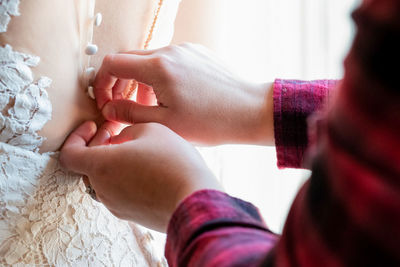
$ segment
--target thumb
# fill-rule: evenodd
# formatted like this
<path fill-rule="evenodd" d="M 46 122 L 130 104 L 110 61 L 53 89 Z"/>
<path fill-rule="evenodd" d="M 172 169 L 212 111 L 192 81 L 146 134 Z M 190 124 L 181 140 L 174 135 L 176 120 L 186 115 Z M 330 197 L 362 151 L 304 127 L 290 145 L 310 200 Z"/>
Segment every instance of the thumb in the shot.
<path fill-rule="evenodd" d="M 138 123 L 153 122 L 157 122 L 161 123 L 164 115 L 166 111 L 165 108 L 157 106 L 150 106 L 142 105 L 130 100 L 114 100 L 107 103 L 104 107 L 102 111 L 103 115 L 107 120 L 111 121 L 115 121 L 128 124 Z"/>
<path fill-rule="evenodd" d="M 97 129 L 95 122 L 89 121 L 84 123 L 72 132 L 65 142 L 61 150 L 60 155 L 60 162 L 63 167 L 68 170 L 78 173 L 87 175 L 90 169 L 91 163 L 94 159 L 90 149 L 87 146 L 89 142 L 93 137 L 96 133 Z"/>

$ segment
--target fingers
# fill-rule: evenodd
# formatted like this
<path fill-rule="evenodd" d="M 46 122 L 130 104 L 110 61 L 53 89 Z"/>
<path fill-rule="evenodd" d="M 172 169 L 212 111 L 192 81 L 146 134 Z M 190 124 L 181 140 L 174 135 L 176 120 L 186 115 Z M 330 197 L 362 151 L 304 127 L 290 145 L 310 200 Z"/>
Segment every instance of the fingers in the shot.
<path fill-rule="evenodd" d="M 144 105 L 151 106 L 156 105 L 157 102 L 155 94 L 152 87 L 144 84 L 139 84 L 138 88 L 137 97 L 137 103 Z"/>
<path fill-rule="evenodd" d="M 90 142 L 88 147 L 103 145 L 109 145 L 110 143 L 110 138 L 113 136 L 118 135 L 124 126 L 120 123 L 116 122 L 107 121 L 99 128 L 96 134 Z"/>
<path fill-rule="evenodd" d="M 146 84 L 152 84 L 151 76 L 152 72 L 149 70 L 150 66 L 147 56 L 132 54 L 112 54 L 105 57 L 94 82 L 94 92 L 99 109 L 103 108 L 104 104 L 111 100 L 113 96 L 113 88 L 118 79 L 133 79 Z"/>
<path fill-rule="evenodd" d="M 134 140 L 138 138 L 143 134 L 145 130 L 144 129 L 143 124 L 135 124 L 137 125 L 127 127 L 122 130 L 119 135 L 112 136 L 110 139 L 110 144 L 114 145 L 116 144 L 120 144 Z"/>
<path fill-rule="evenodd" d="M 85 122 L 80 126 L 73 132 L 69 136 L 61 149 L 60 158 L 61 165 L 65 168 L 74 172 L 83 174 L 87 174 L 89 170 L 92 158 L 89 154 L 90 153 L 87 147 L 87 145 L 96 133 L 96 124 L 93 122 Z"/>
<path fill-rule="evenodd" d="M 130 90 L 131 80 L 122 79 L 118 79 L 115 83 L 112 89 L 113 100 L 114 99 L 124 99 L 127 90 L 128 92 L 129 88 Z"/>
<path fill-rule="evenodd" d="M 130 100 L 114 100 L 107 103 L 102 111 L 104 117 L 108 120 L 112 121 L 116 121 L 128 124 L 148 122 L 157 122 L 161 123 L 163 117 L 167 109 L 157 106 L 148 106 L 142 105 Z"/>
<path fill-rule="evenodd" d="M 63 150 L 64 148 L 79 147 L 85 147 L 93 137 L 96 134 L 97 128 L 96 124 L 92 121 L 87 121 L 81 125 L 75 130 L 72 132 L 65 142 L 63 146 Z"/>
<path fill-rule="evenodd" d="M 122 132 L 118 135 L 114 136 L 110 138 L 110 144 L 114 145 L 119 144 L 121 144 L 136 139 L 136 137 L 132 128 L 131 127 L 133 126 L 130 126 L 121 131 Z"/>

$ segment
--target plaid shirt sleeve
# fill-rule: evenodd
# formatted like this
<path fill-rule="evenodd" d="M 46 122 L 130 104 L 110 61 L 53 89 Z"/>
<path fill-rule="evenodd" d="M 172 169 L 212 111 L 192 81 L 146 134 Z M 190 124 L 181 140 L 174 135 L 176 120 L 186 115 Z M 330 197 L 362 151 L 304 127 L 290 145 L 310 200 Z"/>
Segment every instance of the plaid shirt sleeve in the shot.
<path fill-rule="evenodd" d="M 279 168 L 307 168 L 304 164 L 304 155 L 309 143 L 308 126 L 307 124 L 311 115 L 322 109 L 324 105 L 329 100 L 332 90 L 333 92 L 338 82 L 339 81 L 331 80 L 301 81 L 297 80 L 283 80 L 277 79 L 274 84 L 273 103 L 274 101 L 274 128 L 275 142 L 277 154 L 277 163 Z"/>
<path fill-rule="evenodd" d="M 208 190 L 203 190 L 194 193 L 182 202 L 173 215 L 168 227 L 166 249 L 165 254 L 170 266 L 205 266 L 209 267 L 240 266 L 257 266 L 261 264 L 265 255 L 275 244 L 278 237 L 268 230 L 257 209 L 251 204 L 218 191 Z"/>
<path fill-rule="evenodd" d="M 303 133 L 292 133 L 297 143 L 283 133 L 280 145 L 277 140 L 277 152 L 282 161 L 280 166 L 301 166 L 302 155 L 309 139 L 308 154 L 312 159 L 312 176 L 297 195 L 287 219 L 282 236 L 278 238 L 268 230 L 258 213 L 257 209 L 250 204 L 216 191 L 199 191 L 188 197 L 175 212 L 169 225 L 166 249 L 166 255 L 170 266 L 302 266 L 310 267 L 363 266 L 400 266 L 400 89 L 398 80 L 400 56 L 400 0 L 365 0 L 359 9 L 352 15 L 359 28 L 353 46 L 345 61 L 345 77 L 338 87 L 338 91 L 333 102 L 325 112 L 323 119 L 316 121 L 311 138 L 307 139 Z M 302 82 L 278 80 L 275 85 L 283 90 L 288 84 L 298 88 L 312 86 Z M 299 108 L 294 111 L 294 115 L 306 105 L 300 102 L 305 98 L 312 102 L 312 95 L 296 99 Z M 285 125 L 284 107 L 282 112 L 275 110 L 275 118 Z M 282 126 L 281 129 L 305 129 L 305 125 L 294 125 L 301 122 L 292 122 L 293 125 Z M 274 94 L 274 103 L 279 102 L 279 94 Z M 281 101 L 284 105 L 293 98 Z M 328 81 L 315 83 L 327 85 Z M 282 114 L 282 118 L 277 118 L 278 114 Z M 315 108 L 320 104 L 312 104 Z"/>

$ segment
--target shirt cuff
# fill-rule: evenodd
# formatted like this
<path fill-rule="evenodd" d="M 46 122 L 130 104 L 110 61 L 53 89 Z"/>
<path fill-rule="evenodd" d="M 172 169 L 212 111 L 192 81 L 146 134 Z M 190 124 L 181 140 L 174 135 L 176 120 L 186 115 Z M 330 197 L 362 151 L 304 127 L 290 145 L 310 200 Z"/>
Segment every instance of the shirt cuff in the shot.
<path fill-rule="evenodd" d="M 177 264 L 179 255 L 189 244 L 191 240 L 193 240 L 198 236 L 207 231 L 223 227 L 236 226 L 240 226 L 264 230 L 271 233 L 264 222 L 257 208 L 250 203 L 244 201 L 230 196 L 222 192 L 213 190 L 202 190 L 194 193 L 185 199 L 178 207 L 170 220 L 167 232 L 167 240 L 166 244 L 165 255 L 169 262 Z"/>
<path fill-rule="evenodd" d="M 335 87 L 338 81 L 334 80 L 319 80 L 311 81 L 287 80 L 277 79 L 274 84 L 273 100 L 274 106 L 274 130 L 277 159 L 277 164 L 279 168 L 303 168 L 303 162 L 304 154 L 308 146 L 309 141 L 307 131 L 307 118 L 313 113 L 321 108 L 329 96 L 331 89 Z"/>

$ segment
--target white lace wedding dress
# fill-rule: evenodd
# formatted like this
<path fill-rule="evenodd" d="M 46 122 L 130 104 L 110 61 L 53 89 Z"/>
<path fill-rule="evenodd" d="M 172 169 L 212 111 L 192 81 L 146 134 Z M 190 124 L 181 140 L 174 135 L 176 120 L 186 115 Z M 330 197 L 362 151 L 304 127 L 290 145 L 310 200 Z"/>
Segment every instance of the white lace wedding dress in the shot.
<path fill-rule="evenodd" d="M 51 119 L 51 104 L 46 90 L 51 84 L 51 79 L 46 77 L 33 77 L 32 69 L 39 64 L 39 58 L 34 56 L 15 51 L 9 44 L 0 48 L 0 266 L 161 266 L 166 263 L 154 253 L 151 243 L 151 236 L 142 228 L 117 219 L 101 204 L 94 201 L 85 192 L 85 186 L 80 178 L 63 170 L 59 165 L 57 152 L 40 154 L 38 151 L 43 139 L 37 132 Z M 0 32 L 5 32 L 12 16 L 19 16 L 19 0 L 0 0 Z"/>

